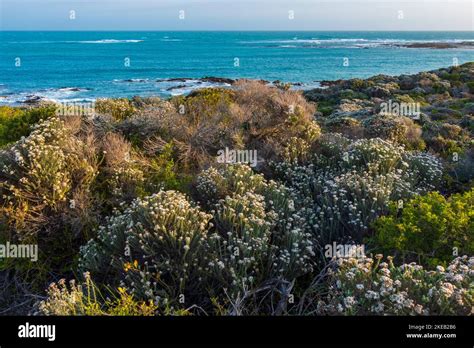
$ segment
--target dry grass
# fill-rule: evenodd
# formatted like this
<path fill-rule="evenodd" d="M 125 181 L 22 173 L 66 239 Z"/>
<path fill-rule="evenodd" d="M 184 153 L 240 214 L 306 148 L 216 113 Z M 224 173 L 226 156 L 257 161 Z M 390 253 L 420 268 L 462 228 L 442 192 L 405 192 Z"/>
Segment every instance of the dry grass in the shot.
<path fill-rule="evenodd" d="M 131 153 L 131 145 L 122 135 L 115 133 L 107 133 L 101 142 L 101 147 L 105 160 L 106 165 L 109 167 L 116 167 L 121 166 L 130 161 Z"/>
<path fill-rule="evenodd" d="M 262 159 L 282 159 L 292 138 L 301 138 L 310 146 L 319 135 L 319 128 L 313 120 L 314 106 L 306 101 L 300 93 L 295 91 L 285 91 L 259 82 L 246 80 L 237 82 L 233 91 L 221 89 L 209 89 L 195 92 L 187 97 L 179 97 L 173 100 L 174 108 L 167 108 L 165 114 L 157 113 L 155 118 L 150 111 L 145 111 L 122 123 L 117 127 L 129 138 L 134 138 L 131 134 L 136 133 L 131 122 L 142 125 L 139 136 L 147 135 L 142 144 L 147 151 L 156 152 L 164 144 L 172 142 L 175 146 L 177 155 L 176 160 L 188 171 L 196 172 L 213 164 L 218 151 L 225 148 L 238 149 L 257 150 Z M 154 121 L 147 123 L 150 119 Z"/>

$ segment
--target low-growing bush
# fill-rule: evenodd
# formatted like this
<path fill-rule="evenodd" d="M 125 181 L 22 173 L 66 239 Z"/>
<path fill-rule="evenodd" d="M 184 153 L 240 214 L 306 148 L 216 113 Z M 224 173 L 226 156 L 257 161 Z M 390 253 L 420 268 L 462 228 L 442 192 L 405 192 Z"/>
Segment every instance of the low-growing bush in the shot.
<path fill-rule="evenodd" d="M 262 193 L 268 185 L 263 175 L 254 173 L 250 167 L 245 165 L 230 165 L 220 169 L 212 167 L 200 173 L 197 179 L 196 187 L 199 200 L 209 207 L 211 207 L 218 203 L 219 200 L 224 198 L 233 194 L 243 194 L 247 192 Z"/>
<path fill-rule="evenodd" d="M 29 109 L 22 109 L 5 106 L 0 106 L 0 147 L 1 147 L 19 140 L 21 137 L 26 136 L 31 132 L 33 125 L 54 115 L 56 110 L 55 105 L 50 105 L 42 107 Z"/>
<path fill-rule="evenodd" d="M 468 88 L 470 93 L 473 94 L 474 94 L 474 82 L 470 81 L 471 82 L 467 82 L 466 84 Z"/>
<path fill-rule="evenodd" d="M 151 193 L 160 190 L 158 189 L 175 190 L 182 192 L 189 192 L 191 177 L 182 172 L 174 159 L 174 145 L 172 142 L 162 145 L 157 154 L 148 158 L 144 161 L 145 173 L 145 183 L 147 192 Z"/>
<path fill-rule="evenodd" d="M 30 244 L 38 244 L 38 262 L 32 263 L 28 260 L 5 259 L 1 268 L 15 269 L 27 276 L 32 284 L 43 281 L 51 272 L 59 272 L 70 271 L 80 244 L 90 238 L 96 222 L 94 199 L 90 191 L 97 174 L 98 164 L 93 138 L 85 135 L 80 137 L 73 133 L 78 131 L 73 124 L 68 124 L 56 117 L 51 117 L 36 125 L 30 135 L 14 144 L 11 148 L 0 153 L 0 217 L 3 227 L 0 231 L 0 240 L 4 242 Z"/>
<path fill-rule="evenodd" d="M 431 266 L 442 265 L 446 266 L 456 255 L 465 254 L 471 255 L 474 251 L 474 189 L 463 194 L 455 194 L 447 199 L 436 192 L 414 198 L 403 205 L 393 204 L 389 215 L 381 217 L 374 222 L 375 234 L 373 238 L 374 247 L 381 252 L 390 253 L 400 258 L 405 262 L 416 260 L 420 263 Z"/>
<path fill-rule="evenodd" d="M 229 109 L 233 101 L 234 91 L 222 88 L 205 88 L 193 92 L 187 96 L 180 96 L 176 97 L 171 100 L 177 110 L 181 109 L 186 117 L 190 120 L 191 123 L 196 124 L 206 118 L 214 118 L 218 114 L 222 114 L 230 118 Z"/>
<path fill-rule="evenodd" d="M 237 165 L 217 170 L 212 168 L 202 173 L 198 181 L 198 191 L 200 195 L 214 211 L 214 219 L 217 232 L 210 236 L 212 272 L 220 285 L 226 287 L 232 306 L 231 312 L 236 314 L 251 313 L 258 308 L 263 312 L 265 307 L 263 299 L 259 307 L 257 299 L 276 287 L 281 289 L 289 286 L 297 278 L 311 272 L 315 263 L 312 237 L 304 218 L 305 207 L 300 207 L 286 188 L 272 181 L 268 181 L 258 174 L 253 174 L 249 166 Z M 287 294 L 276 301 L 286 301 Z M 259 297 L 258 292 L 262 292 Z"/>
<path fill-rule="evenodd" d="M 334 142 L 325 138 L 321 143 L 323 152 L 315 158 L 314 162 L 303 166 L 291 166 L 284 163 L 275 163 L 275 175 L 297 194 L 297 200 L 311 212 L 306 218 L 315 235 L 322 245 L 338 240 L 350 238 L 360 241 L 368 234 L 371 222 L 377 217 L 388 212 L 390 201 L 407 199 L 416 194 L 425 193 L 436 188 L 440 184 L 442 175 L 442 165 L 436 157 L 423 153 L 413 153 L 404 151 L 402 147 L 396 146 L 380 139 L 365 139 L 354 141 L 343 141 L 338 137 L 339 141 Z M 329 159 L 323 155 L 329 152 L 333 157 Z"/>
<path fill-rule="evenodd" d="M 161 191 L 156 194 L 142 199 L 137 199 L 124 209 L 107 219 L 107 223 L 99 228 L 97 239 L 90 240 L 81 250 L 80 268 L 85 271 L 90 271 L 94 279 L 113 286 L 121 286 L 141 300 L 152 300 L 157 303 L 178 301 L 178 295 L 184 295 L 189 301 L 195 296 L 199 296 L 205 283 L 202 278 L 206 276 L 208 269 L 207 261 L 208 257 L 207 243 L 210 215 L 189 203 L 184 195 L 174 191 Z"/>
<path fill-rule="evenodd" d="M 27 137 L 18 142 L 10 149 L 2 152 L 0 156 L 0 193 L 1 211 L 7 217 L 8 225 L 17 233 L 19 240 L 28 239 L 29 233 L 34 233 L 54 220 L 49 220 L 50 215 L 60 211 L 66 206 L 70 205 L 74 192 L 85 190 L 90 186 L 97 173 L 97 161 L 92 144 L 74 136 L 71 130 L 58 117 L 52 117 L 35 126 L 33 132 Z"/>
<path fill-rule="evenodd" d="M 364 133 L 364 129 L 360 121 L 354 118 L 348 117 L 336 117 L 334 118 L 328 118 L 325 123 L 326 128 L 331 132 L 340 133 L 351 138 L 360 138 Z"/>
<path fill-rule="evenodd" d="M 446 269 L 440 266 L 434 271 L 428 271 L 414 263 L 395 266 L 389 257 L 389 263 L 381 262 L 382 255 L 377 255 L 376 260 L 371 258 L 357 259 L 339 259 L 340 266 L 330 275 L 328 294 L 321 297 L 318 306 L 318 314 L 341 315 L 471 315 L 474 302 L 473 283 L 474 267 L 474 258 L 465 256 L 459 257 L 452 261 Z"/>
<path fill-rule="evenodd" d="M 473 187 L 474 187 L 474 148 L 468 150 L 464 153 L 460 155 L 458 154 L 453 154 L 447 170 L 446 180 L 446 185 L 449 192 L 461 192 L 466 191 Z"/>
<path fill-rule="evenodd" d="M 119 121 L 124 120 L 132 116 L 136 111 L 136 110 L 132 104 L 128 99 L 123 98 L 121 99 L 98 99 L 95 104 L 95 108 L 98 113 L 107 114 L 112 116 L 115 120 Z"/>
<path fill-rule="evenodd" d="M 104 138 L 101 145 L 103 160 L 99 180 L 102 184 L 102 194 L 110 206 L 115 207 L 119 205 L 123 202 L 130 202 L 136 198 L 145 195 L 144 183 L 145 179 L 142 165 L 133 153 L 131 144 L 119 134 L 113 133 L 107 133 Z"/>
<path fill-rule="evenodd" d="M 306 159 L 311 147 L 320 134 L 320 129 L 317 123 L 313 120 L 314 106 L 306 101 L 299 92 L 283 90 L 254 81 L 238 81 L 233 90 L 221 89 L 207 89 L 194 92 L 188 96 L 176 97 L 171 100 L 174 110 L 153 122 L 154 136 L 148 137 L 159 143 L 173 143 L 176 155 L 175 161 L 183 170 L 194 174 L 205 168 L 216 164 L 217 151 L 227 148 L 243 150 L 256 150 L 260 159 L 259 166 L 265 166 L 265 159 L 277 158 L 281 160 L 297 161 Z M 123 129 L 123 125 L 118 127 L 127 135 L 128 129 Z"/>
<path fill-rule="evenodd" d="M 371 138 L 380 138 L 404 145 L 409 149 L 418 150 L 423 150 L 425 147 L 424 141 L 421 137 L 422 132 L 421 127 L 414 123 L 412 119 L 404 116 L 384 115 L 376 115 L 364 121 L 363 123 L 366 135 Z"/>
<path fill-rule="evenodd" d="M 425 130 L 427 131 L 422 134 L 429 149 L 439 154 L 443 157 L 450 159 L 455 153 L 459 156 L 464 152 L 470 148 L 472 148 L 471 138 L 468 131 L 457 125 L 448 123 L 438 124 L 434 123 L 424 125 Z"/>
<path fill-rule="evenodd" d="M 157 306 L 151 301 L 146 302 L 142 301 L 136 301 L 132 295 L 128 294 L 126 290 L 122 288 L 118 288 L 115 292 L 109 291 L 106 298 L 101 294 L 101 290 L 92 280 L 89 274 L 85 274 L 85 281 L 81 284 L 77 284 L 75 280 L 71 280 L 68 285 L 63 278 L 57 283 L 52 283 L 47 290 L 47 299 L 38 303 L 38 315 L 68 316 L 151 316 L 156 314 Z"/>

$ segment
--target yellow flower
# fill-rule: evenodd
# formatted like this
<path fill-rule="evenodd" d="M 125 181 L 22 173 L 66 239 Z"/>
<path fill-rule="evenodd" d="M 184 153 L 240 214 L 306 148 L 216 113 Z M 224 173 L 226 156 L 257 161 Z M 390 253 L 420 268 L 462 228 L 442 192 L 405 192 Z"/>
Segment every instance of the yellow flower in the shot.
<path fill-rule="evenodd" d="M 133 264 L 129 262 L 124 263 L 124 265 L 123 267 L 125 272 L 127 272 L 131 270 L 139 268 L 138 267 L 138 262 L 139 261 L 135 260 L 134 259 Z"/>

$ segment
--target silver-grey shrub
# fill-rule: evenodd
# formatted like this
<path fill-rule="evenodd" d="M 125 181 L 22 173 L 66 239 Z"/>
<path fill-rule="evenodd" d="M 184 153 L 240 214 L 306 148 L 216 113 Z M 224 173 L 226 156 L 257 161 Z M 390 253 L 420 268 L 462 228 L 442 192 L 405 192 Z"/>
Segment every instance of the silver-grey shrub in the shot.
<path fill-rule="evenodd" d="M 439 159 L 433 155 L 426 153 L 408 152 L 402 147 L 380 139 L 364 139 L 348 142 L 338 134 L 333 142 L 330 137 L 321 138 L 320 153 L 315 155 L 313 161 L 299 166 L 281 162 L 273 165 L 275 174 L 293 193 L 302 206 L 308 208 L 306 219 L 311 228 L 317 242 L 323 245 L 335 241 L 362 240 L 369 230 L 371 222 L 377 217 L 387 212 L 390 201 L 406 200 L 416 194 L 426 193 L 436 188 L 442 180 L 442 165 Z"/>
<path fill-rule="evenodd" d="M 89 271 L 97 279 L 101 279 L 106 283 L 123 286 L 140 299 L 174 299 L 180 295 L 192 295 L 201 284 L 206 271 L 207 257 L 207 243 L 210 215 L 201 211 L 198 206 L 191 204 L 183 194 L 173 191 L 162 191 L 143 199 L 137 199 L 122 211 L 109 218 L 106 224 L 100 227 L 97 238 L 88 242 L 81 250 L 80 267 L 83 271 Z"/>

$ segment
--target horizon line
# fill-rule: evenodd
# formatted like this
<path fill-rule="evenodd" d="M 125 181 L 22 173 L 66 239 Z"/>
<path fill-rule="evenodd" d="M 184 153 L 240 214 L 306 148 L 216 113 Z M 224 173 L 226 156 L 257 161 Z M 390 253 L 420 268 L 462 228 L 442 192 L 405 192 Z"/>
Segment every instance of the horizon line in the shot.
<path fill-rule="evenodd" d="M 78 30 L 64 29 L 0 29 L 0 32 L 167 32 L 171 31 L 176 32 L 472 32 L 474 35 L 474 30 L 411 30 L 407 29 L 399 30 L 381 30 L 359 29 L 355 30 L 327 29 L 322 30 L 314 29 L 309 30 L 305 29 L 304 30 L 292 29 L 269 29 L 228 29 L 224 30 L 214 29 L 194 29 L 190 30 L 174 29 L 97 29 L 82 29 Z"/>

